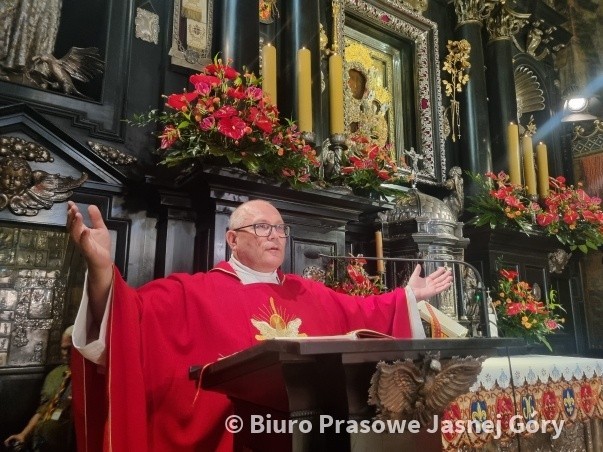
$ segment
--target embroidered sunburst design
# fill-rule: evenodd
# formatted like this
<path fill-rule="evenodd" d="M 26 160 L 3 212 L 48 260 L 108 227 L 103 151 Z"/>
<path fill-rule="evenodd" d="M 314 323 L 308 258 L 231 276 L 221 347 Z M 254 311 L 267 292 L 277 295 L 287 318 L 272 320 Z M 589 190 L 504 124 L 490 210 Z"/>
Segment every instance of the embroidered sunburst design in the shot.
<path fill-rule="evenodd" d="M 293 337 L 308 336 L 304 333 L 298 333 L 302 322 L 300 318 L 295 318 L 288 320 L 285 312 L 282 308 L 278 310 L 275 305 L 274 299 L 270 296 L 270 308 L 264 307 L 265 312 L 262 312 L 261 316 L 251 319 L 251 323 L 261 332 L 254 337 L 258 340 L 270 339 L 278 337 Z"/>

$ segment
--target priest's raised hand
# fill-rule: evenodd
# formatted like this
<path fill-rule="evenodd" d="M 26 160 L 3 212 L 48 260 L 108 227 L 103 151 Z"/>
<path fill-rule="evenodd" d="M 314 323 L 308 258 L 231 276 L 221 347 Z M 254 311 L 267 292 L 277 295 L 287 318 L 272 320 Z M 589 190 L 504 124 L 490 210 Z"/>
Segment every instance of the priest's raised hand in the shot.
<path fill-rule="evenodd" d="M 92 205 L 87 208 L 91 223 L 91 227 L 86 226 L 83 216 L 75 203 L 69 200 L 66 226 L 71 239 L 86 261 L 88 270 L 87 289 L 94 326 L 99 327 L 106 305 L 113 278 L 113 263 L 111 255 L 111 238 L 98 207 Z"/>
<path fill-rule="evenodd" d="M 430 298 L 449 288 L 452 282 L 452 273 L 447 267 L 440 267 L 434 272 L 425 277 L 420 277 L 421 270 L 421 266 L 417 265 L 408 281 L 408 285 L 412 290 L 417 300 L 422 300 Z"/>

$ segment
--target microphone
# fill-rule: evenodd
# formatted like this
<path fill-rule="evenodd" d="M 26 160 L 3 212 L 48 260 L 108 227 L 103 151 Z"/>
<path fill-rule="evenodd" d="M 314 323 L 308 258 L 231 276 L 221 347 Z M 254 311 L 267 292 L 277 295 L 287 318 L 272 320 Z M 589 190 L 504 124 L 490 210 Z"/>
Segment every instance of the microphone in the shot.
<path fill-rule="evenodd" d="M 491 329 L 489 323 L 488 312 L 488 304 L 486 288 L 481 275 L 475 266 L 467 262 L 461 260 L 445 258 L 438 259 L 422 258 L 390 257 L 352 256 L 330 255 L 324 254 L 314 250 L 305 250 L 303 253 L 306 258 L 314 260 L 320 258 L 354 260 L 362 259 L 370 261 L 410 262 L 433 263 L 448 263 L 462 265 L 467 267 L 473 271 L 477 280 L 476 290 L 481 291 L 482 296 L 480 302 L 483 311 L 482 324 L 487 337 L 490 337 L 490 333 Z"/>

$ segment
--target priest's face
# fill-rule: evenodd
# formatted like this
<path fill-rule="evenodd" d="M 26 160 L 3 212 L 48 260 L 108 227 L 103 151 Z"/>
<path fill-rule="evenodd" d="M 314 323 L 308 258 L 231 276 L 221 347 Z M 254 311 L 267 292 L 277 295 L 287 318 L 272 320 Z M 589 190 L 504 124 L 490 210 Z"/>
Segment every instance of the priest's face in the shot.
<path fill-rule="evenodd" d="M 240 262 L 253 270 L 266 273 L 274 271 L 281 266 L 284 260 L 285 248 L 287 239 L 281 228 L 271 227 L 268 233 L 268 226 L 283 225 L 283 220 L 277 209 L 267 202 L 261 201 L 252 201 L 245 204 L 242 214 L 237 216 L 237 224 L 233 225 L 233 230 L 227 231 L 227 240 L 234 257 Z"/>

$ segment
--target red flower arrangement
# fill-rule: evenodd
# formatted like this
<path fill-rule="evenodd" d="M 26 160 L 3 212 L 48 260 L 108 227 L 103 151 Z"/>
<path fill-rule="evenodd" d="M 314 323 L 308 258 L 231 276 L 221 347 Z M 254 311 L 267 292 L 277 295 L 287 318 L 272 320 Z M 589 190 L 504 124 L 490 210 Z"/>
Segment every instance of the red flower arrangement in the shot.
<path fill-rule="evenodd" d="M 144 116 L 136 116 L 134 122 L 139 125 L 157 122 L 163 127 L 159 135 L 161 143 L 157 152 L 161 157 L 161 163 L 170 166 L 203 161 L 211 157 L 225 157 L 230 164 L 241 165 L 250 172 L 272 176 L 298 186 L 309 182 L 311 168 L 319 165 L 315 150 L 305 143 L 296 125 L 291 122 L 281 124 L 276 106 L 272 105 L 261 89 L 261 79 L 249 72 L 241 73 L 216 57 L 213 63 L 205 67 L 201 73 L 192 75 L 188 78 L 194 90 L 166 96 L 166 109 L 162 112 L 154 110 Z"/>
<path fill-rule="evenodd" d="M 577 188 L 566 185 L 563 177 L 550 178 L 550 193 L 544 200 L 544 208 L 536 213 L 536 220 L 538 225 L 546 230 L 547 234 L 554 235 L 562 243 L 569 246 L 572 250 L 577 248 L 585 253 L 590 249 L 596 249 L 603 244 L 603 212 L 601 208 L 601 199 L 597 197 L 590 197 L 582 188 L 582 184 L 578 183 Z"/>
<path fill-rule="evenodd" d="M 518 273 L 513 270 L 502 269 L 499 273 L 498 287 L 494 290 L 495 298 L 493 302 L 497 315 L 498 327 L 504 336 L 511 337 L 523 337 L 527 339 L 542 342 L 551 352 L 552 350 L 546 336 L 561 328 L 565 320 L 559 316 L 558 311 L 563 310 L 562 306 L 556 302 L 557 295 L 555 291 L 551 290 L 548 297 L 544 302 L 534 295 L 533 289 L 527 282 L 518 280 Z"/>
<path fill-rule="evenodd" d="M 364 195 L 371 192 L 378 193 L 384 193 L 381 184 L 387 182 L 395 182 L 399 180 L 398 166 L 392 156 L 392 151 L 390 145 L 380 146 L 363 135 L 352 135 L 348 141 L 348 150 L 344 153 L 341 171 L 341 179 L 343 184 L 348 185 L 357 194 Z"/>
<path fill-rule="evenodd" d="M 540 204 L 529 199 L 525 187 L 511 184 L 508 175 L 502 171 L 497 174 L 489 172 L 484 176 L 478 175 L 473 177 L 482 190 L 470 198 L 469 211 L 477 215 L 470 222 L 479 226 L 489 224 L 491 228 L 502 227 L 521 230 L 527 234 L 540 233 L 554 237 L 573 251 L 577 249 L 585 253 L 590 249 L 596 249 L 603 245 L 603 215 L 600 198 L 589 196 L 582 188 L 582 184 L 578 184 L 577 188 L 567 186 L 563 177 L 549 178 L 550 188 L 548 195 Z"/>
<path fill-rule="evenodd" d="M 348 260 L 347 262 L 337 261 L 341 266 L 338 273 L 341 277 L 337 279 L 335 269 L 335 261 L 331 261 L 326 273 L 324 283 L 335 291 L 352 295 L 359 295 L 363 296 L 379 294 L 386 291 L 386 287 L 382 282 L 380 276 L 370 276 L 364 268 L 367 262 L 360 254 L 354 259 Z"/>

